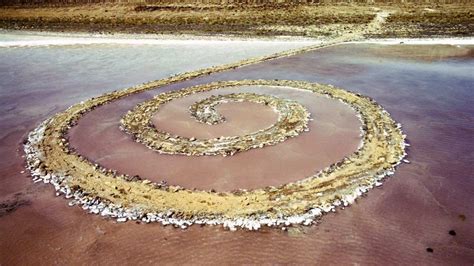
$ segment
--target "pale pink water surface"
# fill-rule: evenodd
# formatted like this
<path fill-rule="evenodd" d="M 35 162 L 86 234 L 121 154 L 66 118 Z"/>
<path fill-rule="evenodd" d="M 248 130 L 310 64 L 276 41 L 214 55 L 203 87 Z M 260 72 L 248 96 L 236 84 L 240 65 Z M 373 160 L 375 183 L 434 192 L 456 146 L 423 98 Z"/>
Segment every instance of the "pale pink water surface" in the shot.
<path fill-rule="evenodd" d="M 474 258 L 474 164 L 474 107 L 473 46 L 390 46 L 346 44 L 253 65 L 164 87 L 153 92 L 132 96 L 121 102 L 105 106 L 81 120 L 83 130 L 90 132 L 89 140 L 98 138 L 105 149 L 90 149 L 82 139 L 80 148 L 94 151 L 90 155 L 105 163 L 113 150 L 111 162 L 125 161 L 139 154 L 156 164 L 160 161 L 155 153 L 130 140 L 128 136 L 117 130 L 117 118 L 138 103 L 160 92 L 218 80 L 260 79 L 286 79 L 328 83 L 372 97 L 388 111 L 396 121 L 401 123 L 411 145 L 408 151 L 409 164 L 403 164 L 390 179 L 348 208 L 326 216 L 315 226 L 293 228 L 287 231 L 266 228 L 257 232 L 240 231 L 230 232 L 220 227 L 196 226 L 182 230 L 155 224 L 118 223 L 86 212 L 78 207 L 68 207 L 66 200 L 55 197 L 51 185 L 33 183 L 24 170 L 21 143 L 27 133 L 43 120 L 77 102 L 104 92 L 108 89 L 133 85 L 160 74 L 160 58 L 147 48 L 73 47 L 69 48 L 25 49 L 0 50 L 0 159 L 1 178 L 0 183 L 0 265 L 64 264 L 245 264 L 280 263 L 338 265 L 472 265 Z M 311 131 L 273 147 L 247 152 L 229 160 L 238 160 L 252 154 L 287 148 L 287 159 L 303 155 L 304 146 L 319 141 L 313 136 L 325 128 L 329 133 L 340 132 L 340 126 L 346 126 L 343 113 L 332 113 L 327 110 L 343 110 L 345 106 L 324 109 L 302 95 L 292 95 L 312 110 L 315 119 Z M 299 178 L 316 169 L 305 168 L 311 163 L 305 161 L 291 180 Z M 264 113 L 260 119 L 267 124 L 276 118 L 268 111 L 254 105 L 255 110 Z M 318 125 L 324 120 L 337 121 L 335 131 L 328 125 Z M 345 154 L 345 151 L 325 151 L 319 147 L 314 153 Z M 197 185 L 210 185 L 212 179 L 203 178 L 195 181 Z M 281 171 L 294 167 L 280 162 L 274 165 Z M 232 116 L 239 104 L 227 106 Z M 87 120 L 99 122 L 86 129 Z M 268 184 L 268 178 L 254 184 Z M 324 112 L 326 118 L 316 116 L 318 112 Z M 220 176 L 220 180 L 240 181 Z M 306 137 L 310 140 L 294 145 Z M 307 160 L 320 161 L 306 155 Z M 208 164 L 199 169 L 210 170 Z M 154 163 L 149 169 L 159 169 Z M 165 165 L 162 169 L 176 169 Z M 355 128 L 347 125 L 350 133 Z M 291 181 L 283 178 L 278 183 Z M 189 132 L 184 125 L 182 133 Z M 457 235 L 448 234 L 453 229 Z M 254 130 L 249 124 L 247 130 Z"/>
<path fill-rule="evenodd" d="M 120 173 L 137 174 L 144 178 L 157 182 L 164 180 L 173 185 L 179 185 L 183 187 L 222 191 L 261 188 L 268 186 L 276 186 L 308 177 L 348 155 L 355 152 L 360 142 L 360 122 L 351 108 L 340 102 L 311 92 L 293 88 L 253 86 L 253 87 L 225 88 L 189 96 L 166 103 L 155 115 L 153 122 L 157 128 L 171 133 L 189 137 L 208 138 L 246 134 L 271 126 L 278 118 L 276 112 L 269 107 L 257 104 L 243 103 L 231 103 L 221 104 L 218 108 L 228 120 L 224 123 L 217 125 L 209 125 L 201 123 L 192 118 L 188 110 L 190 105 L 209 96 L 237 92 L 250 92 L 275 96 L 298 101 L 311 113 L 313 120 L 309 122 L 309 131 L 276 145 L 239 153 L 233 156 L 190 156 L 159 154 L 149 150 L 142 145 L 134 142 L 129 136 L 119 130 L 120 116 L 124 113 L 125 99 L 95 109 L 82 118 L 76 127 L 71 130 L 70 143 L 77 152 L 107 168 L 116 169 Z"/>

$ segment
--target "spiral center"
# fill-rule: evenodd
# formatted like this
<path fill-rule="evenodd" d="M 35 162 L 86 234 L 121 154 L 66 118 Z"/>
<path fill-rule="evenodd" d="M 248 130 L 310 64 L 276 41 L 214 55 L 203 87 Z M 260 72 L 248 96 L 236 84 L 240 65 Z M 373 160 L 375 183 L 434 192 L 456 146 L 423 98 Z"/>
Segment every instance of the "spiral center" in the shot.
<path fill-rule="evenodd" d="M 221 136 L 239 136 L 246 135 L 271 126 L 277 122 L 279 115 L 274 109 L 268 106 L 257 103 L 244 101 L 245 102 L 228 102 L 219 104 L 215 106 L 216 112 L 226 118 L 224 122 L 212 125 L 200 122 L 190 115 L 189 106 L 207 97 L 200 94 L 196 94 L 169 102 L 163 105 L 158 112 L 155 113 L 151 121 L 157 130 L 189 138 L 206 139 L 217 138 Z"/>
<path fill-rule="evenodd" d="M 219 95 L 213 95 L 208 98 L 196 102 L 189 107 L 190 114 L 199 122 L 211 125 L 219 124 L 225 121 L 225 117 L 218 113 L 215 108 L 218 104 L 229 102 L 250 102 L 262 104 L 273 108 L 279 115 L 278 120 L 270 126 L 248 134 L 232 136 L 220 136 L 216 138 L 200 139 L 181 136 L 158 130 L 152 126 L 153 115 L 166 103 L 192 94 L 220 89 L 218 83 L 210 86 L 198 86 L 187 89 L 160 94 L 154 98 L 139 105 L 125 115 L 121 121 L 123 129 L 132 135 L 139 142 L 144 143 L 147 147 L 160 153 L 169 154 L 176 154 L 192 156 L 209 155 L 233 155 L 240 152 L 275 144 L 282 142 L 289 138 L 297 136 L 304 131 L 308 131 L 308 122 L 310 118 L 310 114 L 305 107 L 298 102 L 265 94 L 247 93 L 235 93 Z"/>

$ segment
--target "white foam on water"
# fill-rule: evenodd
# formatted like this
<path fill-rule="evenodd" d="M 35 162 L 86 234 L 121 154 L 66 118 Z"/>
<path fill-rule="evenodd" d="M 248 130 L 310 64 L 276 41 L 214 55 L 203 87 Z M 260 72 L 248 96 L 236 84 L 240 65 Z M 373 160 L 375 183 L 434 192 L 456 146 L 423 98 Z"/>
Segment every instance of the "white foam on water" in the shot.
<path fill-rule="evenodd" d="M 286 44 L 301 46 L 320 44 L 324 42 L 313 38 L 288 36 L 270 37 L 239 37 L 222 35 L 212 36 L 179 35 L 161 34 L 98 34 L 76 33 L 37 32 L 27 31 L 8 31 L 0 30 L 0 47 L 25 47 L 48 46 L 92 45 L 99 44 L 146 45 L 206 45 L 219 44 L 224 45 L 229 43 L 236 44 L 240 43 L 245 44 L 250 42 L 257 45 L 279 45 Z M 359 41 L 353 41 L 348 43 L 363 43 L 387 45 L 405 44 L 416 45 L 430 45 L 434 44 L 457 45 L 474 45 L 474 37 L 452 38 L 398 38 L 376 39 L 370 39 Z"/>

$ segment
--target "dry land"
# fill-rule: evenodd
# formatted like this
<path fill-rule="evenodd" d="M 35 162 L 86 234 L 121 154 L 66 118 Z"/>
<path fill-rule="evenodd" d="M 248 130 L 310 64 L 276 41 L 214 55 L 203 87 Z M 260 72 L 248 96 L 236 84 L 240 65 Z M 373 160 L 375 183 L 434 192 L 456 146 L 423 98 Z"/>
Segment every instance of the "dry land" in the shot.
<path fill-rule="evenodd" d="M 390 13 L 386 25 L 379 31 L 370 35 L 379 37 L 416 36 L 470 36 L 474 31 L 473 15 L 474 6 L 467 4 L 439 5 L 435 4 L 419 5 L 408 4 L 402 5 L 333 4 L 329 5 L 309 4 L 291 5 L 214 5 L 194 4 L 190 5 L 166 4 L 143 5 L 135 4 L 95 4 L 64 6 L 5 6 L 0 8 L 0 28 L 17 29 L 60 31 L 143 33 L 160 33 L 212 35 L 219 34 L 247 36 L 281 36 L 334 37 L 366 27 L 381 9 Z"/>

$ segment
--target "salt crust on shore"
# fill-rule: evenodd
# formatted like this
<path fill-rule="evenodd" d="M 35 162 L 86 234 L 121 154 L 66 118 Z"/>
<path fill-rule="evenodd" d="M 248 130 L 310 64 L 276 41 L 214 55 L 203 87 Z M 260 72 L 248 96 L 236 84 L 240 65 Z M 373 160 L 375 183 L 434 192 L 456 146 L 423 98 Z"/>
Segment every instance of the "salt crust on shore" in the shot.
<path fill-rule="evenodd" d="M 442 45 L 474 45 L 474 37 L 468 37 L 466 38 L 405 38 L 383 39 L 369 39 L 361 41 L 357 41 L 349 42 L 347 43 L 366 44 L 370 44 L 391 45 L 403 44 L 412 45 L 437 45 L 435 44 Z"/>
<path fill-rule="evenodd" d="M 250 43 L 257 45 L 261 44 L 282 45 L 290 43 L 296 45 L 312 45 L 322 43 L 319 40 L 307 38 L 282 37 L 262 38 L 251 38 L 227 36 L 223 35 L 219 36 L 203 36 L 181 35 L 146 35 L 142 34 L 138 35 L 122 34 L 111 35 L 109 34 L 85 34 L 77 33 L 69 34 L 24 32 L 20 31 L 0 31 L 0 47 L 23 47 L 46 46 L 90 45 L 101 44 L 132 45 L 176 45 L 178 44 L 199 45 L 220 44 L 233 43 L 231 44 Z M 1 40 L 2 35 L 14 40 Z"/>
<path fill-rule="evenodd" d="M 297 45 L 312 45 L 324 43 L 319 39 L 288 36 L 251 38 L 221 35 L 211 36 L 177 35 L 137 34 L 138 35 L 126 34 L 106 34 L 64 33 L 44 32 L 20 31 L 4 31 L 0 30 L 0 47 L 23 47 L 46 46 L 88 45 L 101 44 L 140 45 L 162 45 L 185 44 L 194 44 L 245 43 L 251 43 L 256 45 L 270 43 L 275 45 L 291 43 Z M 440 44 L 451 45 L 474 45 L 474 37 L 466 37 L 464 38 L 399 38 L 377 39 L 369 39 L 354 41 L 348 43 L 393 45 L 399 44 L 424 45 Z M 2 35 L 11 37 L 19 40 L 1 40 Z"/>

